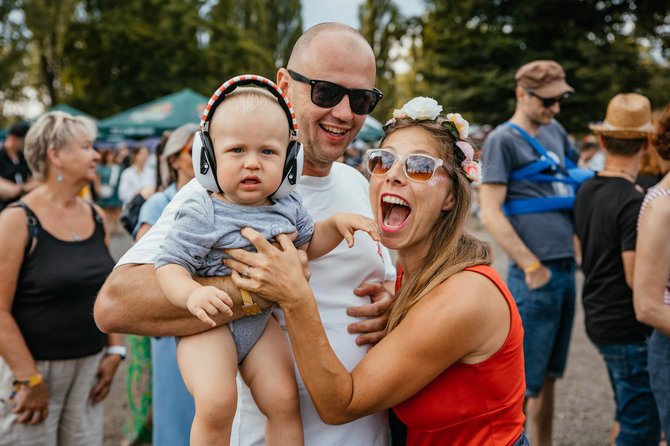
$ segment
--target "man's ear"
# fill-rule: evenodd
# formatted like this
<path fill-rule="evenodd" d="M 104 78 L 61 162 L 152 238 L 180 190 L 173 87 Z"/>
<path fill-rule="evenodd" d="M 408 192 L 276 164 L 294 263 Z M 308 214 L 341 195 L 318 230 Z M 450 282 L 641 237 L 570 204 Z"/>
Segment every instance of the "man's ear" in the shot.
<path fill-rule="evenodd" d="M 286 68 L 280 68 L 277 73 L 277 86 L 290 98 L 289 92 L 290 84 L 290 74 Z"/>
<path fill-rule="evenodd" d="M 447 196 L 444 201 L 444 203 L 442 209 L 443 211 L 447 211 L 452 210 L 455 204 L 455 200 L 454 195 L 452 190 Z"/>
<path fill-rule="evenodd" d="M 516 99 L 517 101 L 524 97 L 527 93 L 526 92 L 523 88 L 519 87 L 515 87 L 515 93 Z"/>

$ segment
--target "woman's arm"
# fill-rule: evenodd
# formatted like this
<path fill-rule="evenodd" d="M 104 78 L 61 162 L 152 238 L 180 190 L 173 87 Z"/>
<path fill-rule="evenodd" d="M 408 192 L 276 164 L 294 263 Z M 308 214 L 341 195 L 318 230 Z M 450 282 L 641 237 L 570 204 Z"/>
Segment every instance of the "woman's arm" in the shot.
<path fill-rule="evenodd" d="M 670 244 L 667 237 L 670 233 L 670 197 L 660 197 L 649 202 L 641 219 L 635 253 L 635 266 L 633 296 L 636 316 L 639 321 L 655 328 L 665 335 L 670 337 L 670 306 L 664 303 L 663 297 L 667 284 L 670 267 Z"/>
<path fill-rule="evenodd" d="M 234 269 L 232 276 L 235 283 L 267 298 L 276 299 L 283 309 L 294 354 L 301 376 L 322 419 L 329 424 L 341 424 L 390 407 L 406 400 L 428 384 L 456 361 L 479 362 L 489 357 L 503 345 L 509 331 L 509 306 L 495 286 L 477 273 L 465 272 L 458 274 L 436 288 L 412 308 L 401 324 L 366 354 L 350 374 L 336 356 L 330 346 L 321 322 L 314 297 L 304 276 L 295 248 L 282 237 L 278 237 L 283 251 L 273 248 L 255 231 L 245 228 L 242 233 L 259 249 L 257 254 L 235 249 L 227 252 L 240 261 L 227 259 L 224 263 Z M 251 267 L 251 279 L 242 278 L 238 271 L 245 271 L 247 263 Z"/>
<path fill-rule="evenodd" d="M 0 305 L 0 355 L 5 359 L 17 380 L 26 380 L 38 372 L 33 358 L 29 351 L 24 339 L 11 313 L 19 272 L 23 261 L 24 251 L 28 239 L 25 218 L 25 212 L 19 208 L 5 210 L 0 216 L 0 250 L 3 254 L 0 258 Z"/>
<path fill-rule="evenodd" d="M 0 215 L 0 250 L 3 254 L 0 258 L 0 319 L 0 355 L 8 365 L 16 381 L 28 381 L 39 374 L 35 361 L 15 320 L 11 313 L 20 268 L 24 258 L 24 250 L 28 239 L 28 235 L 25 221 L 25 212 L 19 208 L 5 210 Z M 23 386 L 16 396 L 17 404 L 14 410 L 22 415 L 16 421 L 33 424 L 46 418 L 48 411 L 48 392 L 44 383 L 40 383 L 34 386 Z"/>

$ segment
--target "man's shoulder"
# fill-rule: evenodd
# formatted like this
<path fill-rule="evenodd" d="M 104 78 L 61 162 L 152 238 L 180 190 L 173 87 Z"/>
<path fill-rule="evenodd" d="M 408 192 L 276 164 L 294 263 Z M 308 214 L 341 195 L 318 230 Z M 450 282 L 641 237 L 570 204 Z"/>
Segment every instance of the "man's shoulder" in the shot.
<path fill-rule="evenodd" d="M 6 164 L 6 163 L 11 161 L 7 152 L 4 146 L 0 146 L 0 163 L 2 164 Z"/>
<path fill-rule="evenodd" d="M 335 162 L 331 170 L 331 174 L 336 185 L 343 186 L 349 186 L 353 184 L 367 188 L 369 187 L 369 182 L 362 173 L 353 167 L 343 163 Z"/>
<path fill-rule="evenodd" d="M 494 128 L 487 136 L 483 144 L 482 149 L 484 151 L 508 149 L 512 148 L 517 145 L 521 136 L 510 126 L 503 123 Z"/>

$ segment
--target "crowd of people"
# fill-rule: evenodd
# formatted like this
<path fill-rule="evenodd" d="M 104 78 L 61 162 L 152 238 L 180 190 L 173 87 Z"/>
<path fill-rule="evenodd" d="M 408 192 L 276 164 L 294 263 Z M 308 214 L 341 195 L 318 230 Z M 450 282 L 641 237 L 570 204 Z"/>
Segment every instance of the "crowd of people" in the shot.
<path fill-rule="evenodd" d="M 148 165 L 149 149 L 133 149 L 125 166 L 116 151 L 94 149 L 95 127 L 90 120 L 60 112 L 45 113 L 33 124 L 13 124 L 0 154 L 0 240 L 2 281 L 0 294 L 0 445 L 102 445 L 102 403 L 129 344 L 130 419 L 126 427 L 129 443 L 151 439 L 153 444 L 314 445 L 552 445 L 555 384 L 565 371 L 576 304 L 576 269 L 584 271 L 582 296 L 587 334 L 604 360 L 616 403 L 610 445 L 659 445 L 670 429 L 670 122 L 670 104 L 654 119 L 648 98 L 624 91 L 611 99 L 601 123 L 592 125 L 579 150 L 555 116 L 573 91 L 559 62 L 534 60 L 517 69 L 514 88 L 516 107 L 509 119 L 476 141 L 465 118 L 428 97 L 413 98 L 393 112 L 377 145 L 362 147 L 354 138 L 384 94 L 374 88 L 376 67 L 373 49 L 360 33 L 343 24 L 325 23 L 308 29 L 297 41 L 285 68 L 278 69 L 276 83 L 256 75 L 232 78 L 215 91 L 200 124 L 186 124 L 165 134 L 157 149 L 157 170 Z M 492 267 L 493 248 L 465 230 L 476 199 L 482 222 L 510 261 L 505 281 Z M 137 206 L 130 228 L 135 243 L 115 265 L 109 253 L 110 234 L 117 232 L 121 209 Z M 83 188 L 92 186 L 97 205 L 80 197 Z"/>

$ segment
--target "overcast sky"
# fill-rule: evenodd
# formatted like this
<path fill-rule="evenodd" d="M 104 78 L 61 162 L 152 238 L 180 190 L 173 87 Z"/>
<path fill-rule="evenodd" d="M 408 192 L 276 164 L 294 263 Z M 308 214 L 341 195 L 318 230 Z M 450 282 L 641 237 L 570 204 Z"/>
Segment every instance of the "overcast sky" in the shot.
<path fill-rule="evenodd" d="M 306 29 L 316 24 L 323 22 L 339 22 L 344 23 L 357 29 L 359 28 L 358 13 L 359 6 L 364 0 L 302 0 L 302 10 L 303 28 Z M 424 11 L 424 4 L 423 0 L 394 0 L 394 3 L 398 5 L 402 14 L 407 17 L 419 15 Z"/>

